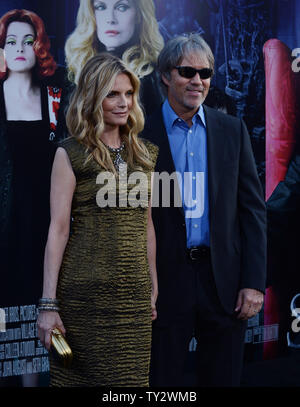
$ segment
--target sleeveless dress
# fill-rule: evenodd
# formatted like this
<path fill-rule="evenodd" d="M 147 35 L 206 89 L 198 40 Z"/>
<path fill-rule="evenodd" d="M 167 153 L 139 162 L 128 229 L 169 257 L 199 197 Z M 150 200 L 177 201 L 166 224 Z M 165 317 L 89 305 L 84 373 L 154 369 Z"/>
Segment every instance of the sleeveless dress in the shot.
<path fill-rule="evenodd" d="M 124 195 L 118 192 L 113 196 L 115 189 L 97 178 L 99 174 L 104 174 L 104 169 L 93 159 L 85 164 L 87 156 L 86 147 L 70 137 L 59 144 L 67 151 L 76 179 L 76 184 L 72 204 L 72 220 L 71 235 L 66 247 L 58 279 L 57 296 L 60 302 L 60 315 L 66 330 L 66 338 L 73 352 L 73 360 L 71 368 L 64 368 L 54 359 L 50 357 L 50 386 L 148 386 L 151 342 L 151 281 L 147 257 L 147 208 L 150 195 L 151 173 L 154 169 L 158 151 L 157 147 L 145 140 L 144 142 L 149 152 L 154 167 L 143 172 L 146 176 L 145 190 L 135 193 L 136 181 L 128 185 L 128 201 L 130 205 L 124 205 Z M 99 190 L 102 197 L 109 196 L 116 202 L 116 207 L 98 207 Z M 141 201 L 141 206 L 131 205 L 134 196 Z M 126 149 L 120 153 L 126 163 Z M 114 161 L 116 153 L 110 153 Z M 104 194 L 102 188 L 107 188 L 108 192 Z M 128 176 L 133 172 L 128 167 Z"/>

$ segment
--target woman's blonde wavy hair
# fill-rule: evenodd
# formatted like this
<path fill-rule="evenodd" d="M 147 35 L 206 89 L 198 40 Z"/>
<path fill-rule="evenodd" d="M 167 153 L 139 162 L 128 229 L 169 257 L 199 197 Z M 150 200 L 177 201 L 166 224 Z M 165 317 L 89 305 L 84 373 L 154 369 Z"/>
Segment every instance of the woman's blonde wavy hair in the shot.
<path fill-rule="evenodd" d="M 90 153 L 85 163 L 89 161 L 93 158 L 98 162 L 101 167 L 116 174 L 116 171 L 108 150 L 101 140 L 105 125 L 103 117 L 103 109 L 102 105 L 105 98 L 113 88 L 116 78 L 120 74 L 126 74 L 130 80 L 134 90 L 132 107 L 126 125 L 120 127 L 120 136 L 125 145 L 127 153 L 127 163 L 128 167 L 136 170 L 146 168 L 151 169 L 152 165 L 147 148 L 137 135 L 143 130 L 144 124 L 144 116 L 141 108 L 139 104 L 139 91 L 140 83 L 138 78 L 131 70 L 127 68 L 123 61 L 116 57 L 108 53 L 100 53 L 89 60 L 82 70 L 79 78 L 78 85 L 73 92 L 68 110 L 66 116 L 66 122 L 70 135 L 74 137 L 81 143 L 85 145 Z"/>
<path fill-rule="evenodd" d="M 135 73 L 140 78 L 150 74 L 154 69 L 158 56 L 164 45 L 163 39 L 159 32 L 157 21 L 155 15 L 155 9 L 153 0 L 133 0 L 135 6 L 137 10 L 137 24 L 139 24 L 139 31 L 138 33 L 139 43 L 128 48 L 121 57 L 124 61 Z M 78 10 L 76 27 L 72 34 L 67 39 L 65 46 L 66 64 L 67 62 L 69 80 L 77 84 L 79 78 L 80 72 L 87 61 L 98 53 L 96 48 L 97 30 L 96 21 L 94 11 L 93 0 L 80 0 L 80 5 Z"/>

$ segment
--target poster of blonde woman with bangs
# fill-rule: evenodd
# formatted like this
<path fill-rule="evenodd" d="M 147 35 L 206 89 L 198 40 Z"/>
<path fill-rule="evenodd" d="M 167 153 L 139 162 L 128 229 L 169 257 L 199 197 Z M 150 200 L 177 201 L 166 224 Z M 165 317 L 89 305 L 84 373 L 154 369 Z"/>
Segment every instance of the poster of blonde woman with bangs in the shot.
<path fill-rule="evenodd" d="M 100 52 L 109 52 L 119 57 L 131 68 L 141 81 L 141 102 L 147 115 L 159 106 L 163 99 L 159 86 L 157 74 L 155 69 L 157 58 L 164 44 L 155 15 L 155 7 L 152 0 L 80 0 L 75 29 L 68 38 L 65 45 L 65 54 L 69 80 L 77 85 L 80 73 L 83 67 L 88 60 Z"/>

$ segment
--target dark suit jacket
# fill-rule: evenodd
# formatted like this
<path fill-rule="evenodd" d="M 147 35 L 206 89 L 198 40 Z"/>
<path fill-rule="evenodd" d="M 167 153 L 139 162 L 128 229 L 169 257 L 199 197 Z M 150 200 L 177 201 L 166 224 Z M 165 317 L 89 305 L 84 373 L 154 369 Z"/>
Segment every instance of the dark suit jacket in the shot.
<path fill-rule="evenodd" d="M 249 136 L 245 124 L 241 120 L 208 107 L 204 106 L 207 129 L 208 178 L 210 223 L 210 241 L 212 268 L 218 295 L 225 312 L 233 314 L 239 289 L 244 288 L 252 288 L 264 292 L 266 275 L 266 215 L 262 189 L 257 173 Z M 189 292 L 194 284 L 186 273 L 187 256 L 186 251 L 186 232 L 183 208 L 173 207 L 165 208 L 161 206 L 151 209 L 157 238 L 157 265 L 159 292 L 157 304 L 158 314 L 158 322 L 171 322 L 176 319 L 177 311 L 190 302 Z M 143 135 L 159 147 L 159 154 L 155 171 L 173 173 L 175 168 L 163 120 L 161 109 L 147 119 Z"/>

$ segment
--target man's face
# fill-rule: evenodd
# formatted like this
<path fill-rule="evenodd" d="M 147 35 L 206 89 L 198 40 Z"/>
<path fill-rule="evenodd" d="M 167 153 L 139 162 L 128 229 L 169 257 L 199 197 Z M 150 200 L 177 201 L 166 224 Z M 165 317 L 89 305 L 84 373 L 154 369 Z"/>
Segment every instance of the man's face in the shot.
<path fill-rule="evenodd" d="M 171 106 L 178 115 L 197 111 L 200 105 L 204 102 L 209 90 L 211 78 L 205 79 L 200 79 L 200 76 L 197 72 L 193 78 L 184 78 L 179 74 L 177 69 L 173 69 L 170 73 L 170 79 L 167 79 L 164 75 L 162 78 L 168 89 L 168 99 Z M 209 63 L 206 57 L 202 53 L 187 54 L 177 66 L 189 66 L 196 69 L 209 68 Z"/>

